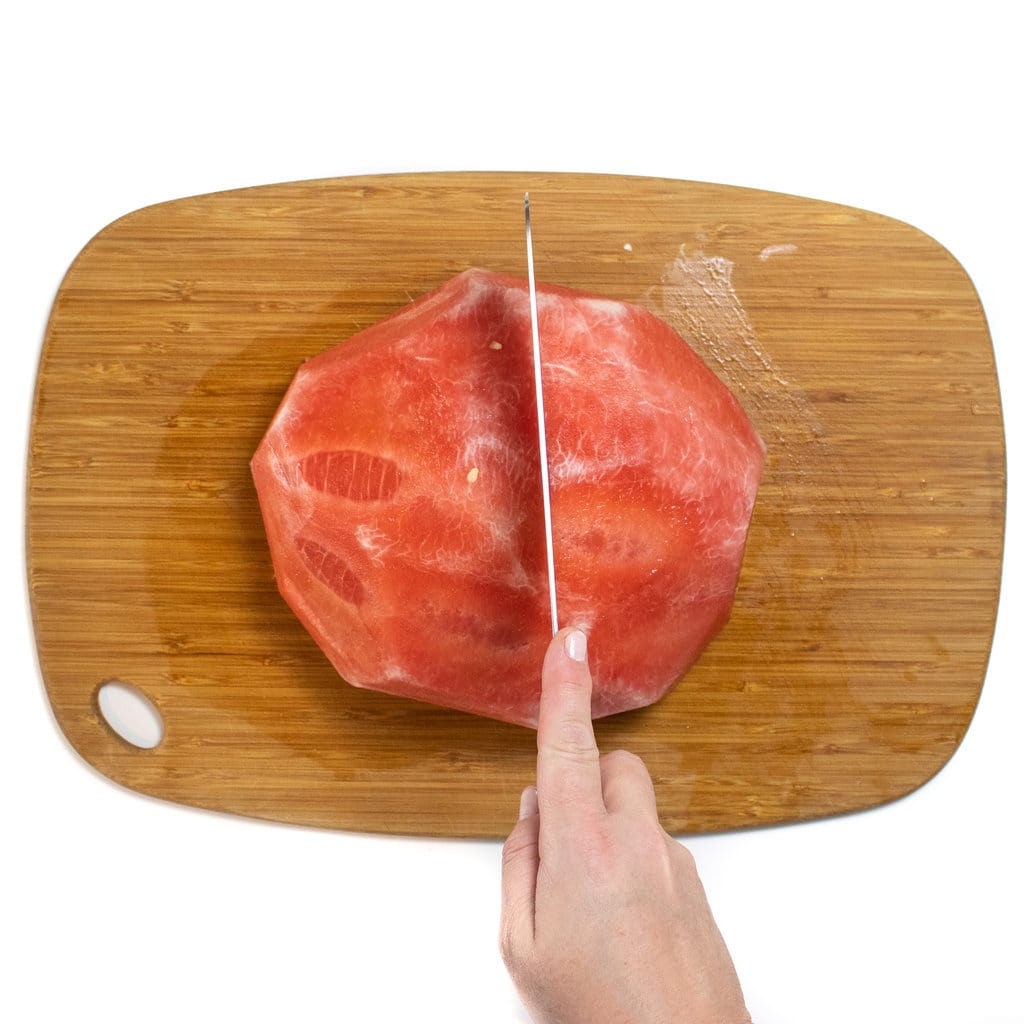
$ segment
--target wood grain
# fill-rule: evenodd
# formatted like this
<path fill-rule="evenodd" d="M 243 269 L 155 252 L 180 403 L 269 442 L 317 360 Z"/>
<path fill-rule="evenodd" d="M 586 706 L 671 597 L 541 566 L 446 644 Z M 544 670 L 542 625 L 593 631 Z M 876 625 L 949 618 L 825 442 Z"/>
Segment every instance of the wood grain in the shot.
<path fill-rule="evenodd" d="M 939 244 L 908 225 L 870 213 L 790 196 L 677 181 L 592 175 L 470 173 L 386 176 L 302 182 L 183 199 L 134 212 L 99 232 L 71 266 L 54 303 L 38 373 L 28 480 L 28 562 L 35 631 L 44 681 L 57 721 L 80 756 L 121 785 L 169 800 L 256 817 L 332 828 L 456 836 L 503 836 L 514 819 L 519 789 L 533 779 L 535 735 L 527 730 L 353 688 L 341 681 L 277 594 L 247 463 L 298 364 L 471 265 L 523 275 L 522 192 L 530 189 L 538 278 L 647 305 L 681 329 L 744 403 L 770 448 L 732 619 L 680 685 L 658 705 L 597 723 L 601 746 L 633 748 L 651 767 L 666 828 L 690 833 L 812 818 L 878 805 L 916 789 L 948 761 L 969 725 L 984 677 L 998 597 L 1005 502 L 1005 453 L 994 359 L 982 309 L 966 273 Z M 138 685 L 161 710 L 167 735 L 153 751 L 120 740 L 100 718 L 95 693 L 115 677 Z"/>

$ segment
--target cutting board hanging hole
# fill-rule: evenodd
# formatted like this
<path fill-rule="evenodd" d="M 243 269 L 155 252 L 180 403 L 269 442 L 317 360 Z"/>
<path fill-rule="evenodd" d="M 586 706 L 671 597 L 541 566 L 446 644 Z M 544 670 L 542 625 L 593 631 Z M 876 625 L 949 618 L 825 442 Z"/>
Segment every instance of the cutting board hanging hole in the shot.
<path fill-rule="evenodd" d="M 143 749 L 153 749 L 163 740 L 164 728 L 163 718 L 154 704 L 138 687 L 120 680 L 111 680 L 101 684 L 97 692 L 97 702 L 100 714 L 106 725 L 123 740 L 135 747 Z"/>

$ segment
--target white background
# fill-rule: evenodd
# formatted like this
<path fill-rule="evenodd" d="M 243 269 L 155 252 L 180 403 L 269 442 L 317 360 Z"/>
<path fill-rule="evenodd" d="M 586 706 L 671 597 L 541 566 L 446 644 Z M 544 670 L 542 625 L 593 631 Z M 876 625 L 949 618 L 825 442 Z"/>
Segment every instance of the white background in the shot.
<path fill-rule="evenodd" d="M 121 791 L 84 765 L 63 741 L 49 712 L 36 665 L 25 599 L 22 478 L 34 375 L 48 309 L 68 263 L 95 232 L 121 214 L 150 203 L 221 189 L 317 177 L 405 170 L 506 169 L 635 173 L 751 186 L 851 204 L 908 221 L 945 244 L 970 273 L 985 306 L 997 355 L 1007 431 L 1010 490 L 1003 597 L 988 676 L 975 721 L 951 763 L 925 789 L 885 809 L 824 822 L 691 841 L 757 1022 L 1024 1022 L 1020 828 L 1022 594 L 1021 511 L 1022 369 L 1020 41 L 1006 3 L 842 5 L 623 3 L 604 13 L 546 4 L 343 4 L 41 2 L 6 13 L 1 31 L 3 211 L 2 558 L 6 664 L 0 739 L 4 839 L 0 845 L 0 1019 L 14 1021 L 523 1021 L 496 950 L 499 843 L 389 839 L 280 827 L 183 809 Z"/>

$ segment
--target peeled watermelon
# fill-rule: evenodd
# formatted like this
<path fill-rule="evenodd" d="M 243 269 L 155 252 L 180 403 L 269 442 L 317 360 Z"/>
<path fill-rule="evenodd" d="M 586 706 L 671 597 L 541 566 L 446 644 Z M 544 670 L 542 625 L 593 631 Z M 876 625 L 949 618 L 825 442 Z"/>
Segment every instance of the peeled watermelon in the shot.
<path fill-rule="evenodd" d="M 473 268 L 301 366 L 254 456 L 252 468 L 280 592 L 346 682 L 535 728 L 539 704 L 541 663 L 550 632 L 527 281 Z M 729 616 L 764 458 L 764 446 L 737 400 L 670 326 L 638 306 L 551 285 L 537 286 L 560 624 L 577 625 L 589 632 L 595 718 L 654 703 L 676 684 Z"/>

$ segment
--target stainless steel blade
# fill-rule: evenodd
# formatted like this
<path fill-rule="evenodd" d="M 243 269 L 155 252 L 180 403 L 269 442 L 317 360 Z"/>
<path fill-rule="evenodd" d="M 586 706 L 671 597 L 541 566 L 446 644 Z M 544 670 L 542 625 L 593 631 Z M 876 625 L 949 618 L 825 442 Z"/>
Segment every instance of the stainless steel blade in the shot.
<path fill-rule="evenodd" d="M 552 636 L 558 632 L 558 621 L 550 491 L 550 485 L 544 410 L 537 300 L 531 229 L 529 193 L 525 192 L 524 199 L 527 255 L 535 385 L 545 536 L 552 631 Z"/>

